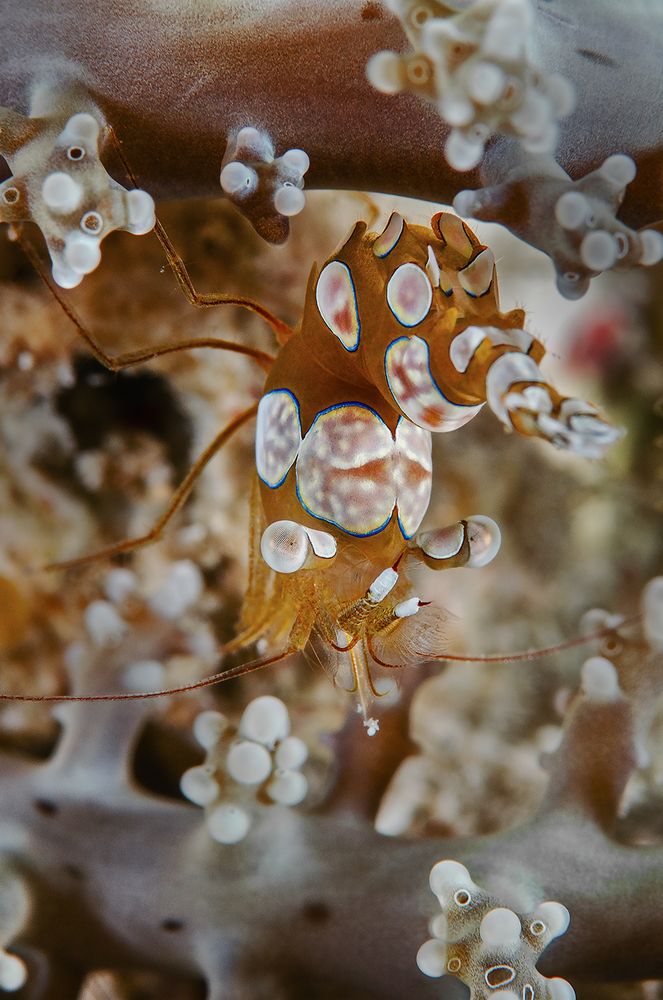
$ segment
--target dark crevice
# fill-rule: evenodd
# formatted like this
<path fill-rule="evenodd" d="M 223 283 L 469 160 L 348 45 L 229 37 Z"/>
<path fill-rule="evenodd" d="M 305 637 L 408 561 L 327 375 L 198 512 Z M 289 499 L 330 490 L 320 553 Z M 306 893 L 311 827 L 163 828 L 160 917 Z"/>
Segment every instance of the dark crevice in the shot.
<path fill-rule="evenodd" d="M 155 720 L 147 722 L 141 734 L 136 747 L 133 760 L 133 777 L 138 784 L 146 790 L 173 800 L 186 801 L 180 790 L 180 779 L 185 770 L 201 763 L 203 755 L 201 749 L 190 734 L 183 734 L 181 730 Z"/>
<path fill-rule="evenodd" d="M 165 453 L 179 481 L 189 470 L 192 439 L 191 423 L 172 387 L 164 376 L 149 370 L 140 370 L 130 374 L 126 372 L 110 372 L 90 356 L 77 357 L 74 367 L 75 380 L 73 385 L 62 389 L 56 399 L 56 410 L 68 422 L 79 450 L 87 450 L 101 448 L 109 436 L 118 433 L 147 433 L 163 443 Z"/>
<path fill-rule="evenodd" d="M 161 929 L 169 933 L 176 933 L 182 931 L 184 928 L 184 923 L 181 919 L 175 918 L 165 918 L 161 924 Z"/>
<path fill-rule="evenodd" d="M 34 800 L 33 804 L 35 808 L 42 816 L 53 817 L 57 815 L 59 811 L 57 804 L 51 800 L 42 798 L 38 798 Z"/>
<path fill-rule="evenodd" d="M 608 56 L 590 49 L 578 48 L 576 50 L 577 54 L 593 63 L 607 67 L 614 68 L 618 68 L 620 64 Z"/>
<path fill-rule="evenodd" d="M 328 905 L 323 901 L 310 901 L 305 904 L 302 909 L 302 914 L 305 920 L 311 923 L 316 924 L 326 923 L 331 918 L 331 911 Z"/>
<path fill-rule="evenodd" d="M 381 4 L 375 0 L 369 0 L 362 6 L 361 15 L 362 20 L 368 21 L 381 20 L 384 16 L 384 12 Z"/>

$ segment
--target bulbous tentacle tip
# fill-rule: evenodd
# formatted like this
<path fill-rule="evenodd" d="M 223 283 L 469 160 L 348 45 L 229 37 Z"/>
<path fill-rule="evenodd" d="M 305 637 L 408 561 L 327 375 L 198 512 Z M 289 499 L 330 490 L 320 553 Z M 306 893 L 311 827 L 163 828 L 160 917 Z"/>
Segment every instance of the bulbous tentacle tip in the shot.
<path fill-rule="evenodd" d="M 262 238 L 271 243 L 278 244 L 285 242 L 289 234 L 289 219 L 301 213 L 305 206 L 304 177 L 311 164 L 306 152 L 299 148 L 288 149 L 279 157 L 275 157 L 273 140 L 267 133 L 252 126 L 246 126 L 228 143 L 220 172 L 220 185 L 225 195 L 232 200 Z"/>
<path fill-rule="evenodd" d="M 21 990 L 28 980 L 28 970 L 24 961 L 17 955 L 3 949 L 0 952 L 0 990 L 11 993 Z"/>
<path fill-rule="evenodd" d="M 608 270 L 654 265 L 663 259 L 663 234 L 654 229 L 633 230 L 621 222 L 617 214 L 627 186 L 635 177 L 636 165 L 629 155 L 618 153 L 607 158 L 601 166 L 576 181 L 565 176 L 551 156 L 518 159 L 500 184 L 476 190 L 461 190 L 455 197 L 453 207 L 459 215 L 487 221 L 499 221 L 521 238 L 549 256 L 556 268 L 558 292 L 565 298 L 576 301 L 587 292 L 592 278 Z"/>
<path fill-rule="evenodd" d="M 389 51 L 381 51 L 374 54 L 369 60 L 366 66 L 366 75 L 369 83 L 377 90 L 386 94 L 395 94 L 400 92 L 404 87 L 406 80 L 402 58 L 398 53 Z"/>
<path fill-rule="evenodd" d="M 556 279 L 556 287 L 560 294 L 565 298 L 572 301 L 578 300 L 584 296 L 589 289 L 590 283 L 590 277 L 577 271 L 564 271 L 558 273 Z"/>
<path fill-rule="evenodd" d="M 305 741 L 291 733 L 291 721 L 287 707 L 282 700 L 270 695 L 263 695 L 252 700 L 245 708 L 238 725 L 233 725 L 218 711 L 204 711 L 194 721 L 194 736 L 207 752 L 204 764 L 190 768 L 181 776 L 180 787 L 185 798 L 206 810 L 206 829 L 213 840 L 224 845 L 234 845 L 246 839 L 256 819 L 256 812 L 268 802 L 281 806 L 292 807 L 301 804 L 309 792 L 309 781 L 301 769 L 307 762 L 309 751 Z"/>
<path fill-rule="evenodd" d="M 99 265 L 101 258 L 101 242 L 112 231 L 123 230 L 138 236 L 149 232 L 155 225 L 154 200 L 143 190 L 126 190 L 108 174 L 101 161 L 99 148 L 102 135 L 102 121 L 90 111 L 78 111 L 72 115 L 55 113 L 32 119 L 19 119 L 18 131 L 8 143 L 6 157 L 14 175 L 0 187 L 0 220 L 5 221 L 34 221 L 41 230 L 51 257 L 53 279 L 60 287 L 73 288 Z M 13 129 L 16 121 L 10 115 L 5 125 L 5 129 Z"/>
<path fill-rule="evenodd" d="M 586 660 L 581 670 L 582 690 L 585 697 L 594 702 L 608 702 L 617 700 L 620 696 L 619 678 L 616 670 L 612 662 L 601 656 L 593 656 Z"/>
<path fill-rule="evenodd" d="M 539 64 L 530 41 L 536 14 L 532 0 L 505 0 L 487 5 L 477 5 L 464 0 L 450 0 L 442 5 L 426 5 L 408 0 L 391 0 L 389 7 L 399 19 L 412 48 L 409 52 L 380 51 L 371 57 L 366 66 L 366 78 L 376 90 L 391 95 L 408 92 L 432 103 L 451 130 L 445 146 L 445 157 L 452 168 L 460 172 L 474 170 L 482 160 L 486 143 L 496 133 L 514 137 L 527 152 L 552 153 L 558 141 L 558 121 L 571 113 L 575 105 L 575 92 L 572 83 L 556 73 L 550 74 Z"/>
<path fill-rule="evenodd" d="M 563 904 L 553 901 L 540 902 L 534 909 L 513 909 L 513 888 L 508 892 L 511 898 L 507 904 L 474 881 L 464 864 L 448 858 L 435 864 L 430 873 L 429 884 L 440 905 L 441 911 L 429 923 L 430 938 L 419 949 L 416 960 L 421 973 L 436 978 L 449 973 L 470 987 L 472 994 L 484 996 L 486 985 L 497 1000 L 533 1000 L 539 996 L 554 1000 L 573 1000 L 575 992 L 566 980 L 545 978 L 536 970 L 536 961 L 549 943 L 569 929 L 570 913 Z M 531 899 L 531 892 L 526 890 L 525 897 Z"/>
<path fill-rule="evenodd" d="M 651 647 L 656 650 L 663 651 L 663 575 L 652 579 L 644 589 L 642 597 L 642 605 L 645 636 Z"/>

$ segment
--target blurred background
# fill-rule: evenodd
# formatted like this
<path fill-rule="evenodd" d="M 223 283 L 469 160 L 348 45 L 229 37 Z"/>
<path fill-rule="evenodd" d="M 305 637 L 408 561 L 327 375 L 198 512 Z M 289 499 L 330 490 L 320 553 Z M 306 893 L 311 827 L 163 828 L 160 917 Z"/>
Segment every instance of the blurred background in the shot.
<path fill-rule="evenodd" d="M 246 358 L 210 350 L 177 354 L 113 375 L 93 360 L 63 311 L 7 232 L 0 238 L 0 686 L 11 693 L 62 693 L 103 678 L 102 690 L 152 686 L 157 667 L 168 684 L 186 683 L 215 671 L 218 645 L 232 637 L 245 585 L 248 548 L 248 501 L 252 477 L 252 426 L 239 433 L 204 472 L 191 499 L 159 543 L 122 560 L 100 562 L 68 574 L 33 572 L 45 563 L 77 556 L 151 527 L 194 460 L 223 424 L 261 394 L 262 372 Z M 506 433 L 487 409 L 460 431 L 434 437 L 434 494 L 424 527 L 436 527 L 478 512 L 496 519 L 502 528 L 502 550 L 490 567 L 439 574 L 419 569 L 418 591 L 449 609 L 456 618 L 448 648 L 455 652 L 498 653 L 558 643 L 580 634 L 582 615 L 596 606 L 625 616 L 636 612 L 642 585 L 663 570 L 663 284 L 658 270 L 601 275 L 578 303 L 557 295 L 551 262 L 498 227 L 479 224 L 476 233 L 496 254 L 503 311 L 518 305 L 528 312 L 528 329 L 546 344 L 543 369 L 562 392 L 591 399 L 628 432 L 602 462 L 591 462 Z M 378 815 L 377 828 L 387 835 L 480 834 L 506 828 L 531 816 L 547 784 L 541 761 L 554 747 L 586 653 L 582 647 L 530 663 L 436 666 L 427 675 L 411 702 L 410 731 L 420 751 L 400 762 Z M 312 262 L 321 263 L 342 243 L 358 217 L 379 231 L 394 208 L 414 223 L 427 224 L 436 206 L 403 199 L 312 192 L 284 247 L 264 245 L 232 207 L 218 200 L 164 206 L 159 215 L 201 291 L 235 292 L 258 299 L 291 324 L 298 320 Z M 78 289 L 62 294 L 98 343 L 111 354 L 191 336 L 222 336 L 274 350 L 271 333 L 258 318 L 228 305 L 197 312 L 182 296 L 153 236 L 137 240 L 116 232 L 105 240 L 102 264 Z M 219 707 L 233 718 L 253 695 L 270 692 L 286 700 L 300 735 L 320 744 L 321 768 L 330 755 L 322 736 L 341 727 L 351 701 L 303 658 L 207 691 L 154 703 L 134 761 L 136 781 L 153 792 L 179 798 L 179 775 L 201 756 L 190 737 L 191 721 L 203 707 Z M 623 839 L 640 843 L 660 842 L 663 834 L 663 704 L 654 708 L 647 763 L 633 778 L 624 804 Z M 60 732 L 57 714 L 46 706 L 14 703 L 0 708 L 1 751 L 46 760 Z M 84 1000 L 158 996 L 158 975 L 122 977 L 109 972 L 89 978 Z M 581 1000 L 653 1000 L 663 995 L 656 983 L 577 990 Z M 203 996 L 198 987 L 171 982 L 169 998 Z M 37 229 L 25 231 L 46 260 Z"/>

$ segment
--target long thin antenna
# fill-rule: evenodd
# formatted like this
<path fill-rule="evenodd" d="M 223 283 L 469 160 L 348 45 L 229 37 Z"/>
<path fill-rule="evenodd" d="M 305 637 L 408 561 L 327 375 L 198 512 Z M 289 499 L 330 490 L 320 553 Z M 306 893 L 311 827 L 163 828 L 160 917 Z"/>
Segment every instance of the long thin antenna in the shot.
<path fill-rule="evenodd" d="M 296 652 L 297 648 L 293 647 L 277 654 L 245 663 L 214 674 L 195 682 L 171 688 L 149 692 L 133 692 L 113 694 L 69 695 L 25 695 L 0 693 L 0 701 L 39 702 L 107 702 L 143 700 L 170 696 L 208 687 L 279 662 Z"/>
<path fill-rule="evenodd" d="M 435 655 L 415 650 L 416 654 L 421 656 L 422 661 L 443 661 L 473 663 L 503 663 L 529 661 L 558 653 L 573 648 L 584 645 L 611 635 L 616 631 L 614 627 L 609 627 L 587 636 L 578 637 L 552 646 L 507 654 L 473 655 L 462 655 L 450 653 L 446 653 Z M 379 665 L 389 669 L 401 669 L 401 665 L 385 662 L 377 656 L 370 640 L 368 640 L 369 650 L 372 657 Z M 641 613 L 621 620 L 619 628 L 632 625 L 642 620 Z"/>
<path fill-rule="evenodd" d="M 272 328 L 280 345 L 282 345 L 289 339 L 293 332 L 292 328 L 257 301 L 245 297 L 211 293 L 199 293 L 195 287 L 182 258 L 178 253 L 160 221 L 156 218 L 154 232 L 163 249 L 169 264 L 184 295 L 193 306 L 206 307 L 222 304 L 234 304 L 254 312 L 262 317 Z M 124 154 L 121 142 L 110 123 L 108 129 L 111 138 L 129 179 L 136 189 L 139 185 L 138 181 Z"/>
<path fill-rule="evenodd" d="M 194 338 L 183 341 L 176 341 L 128 352 L 115 356 L 109 355 L 92 337 L 70 304 L 49 278 L 40 259 L 33 246 L 23 235 L 19 228 L 15 227 L 18 243 L 42 281 L 57 302 L 93 355 L 107 369 L 116 372 L 126 368 L 164 355 L 181 351 L 202 348 L 220 349 L 244 355 L 252 358 L 268 373 L 275 359 L 273 355 L 250 346 L 216 337 Z M 223 301 L 238 305 L 246 305 L 245 300 L 228 295 Z M 270 316 L 262 316 L 271 324 Z"/>

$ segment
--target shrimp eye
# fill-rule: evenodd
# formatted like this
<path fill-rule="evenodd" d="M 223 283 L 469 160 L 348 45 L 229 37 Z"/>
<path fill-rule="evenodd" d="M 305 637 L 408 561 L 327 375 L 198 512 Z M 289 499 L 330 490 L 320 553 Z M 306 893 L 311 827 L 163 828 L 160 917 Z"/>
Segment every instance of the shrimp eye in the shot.
<path fill-rule="evenodd" d="M 309 553 L 310 546 L 308 537 L 303 527 L 295 522 L 284 520 L 273 523 L 267 527 L 263 533 L 261 541 L 261 553 L 268 566 L 276 572 L 288 574 L 296 572 L 303 566 Z"/>
<path fill-rule="evenodd" d="M 311 556 L 323 559 L 332 559 L 336 553 L 336 541 L 331 534 L 319 530 L 307 528 L 293 521 L 282 520 L 273 523 L 266 528 L 261 538 L 261 553 L 268 566 L 276 572 L 288 574 L 297 572 Z"/>

